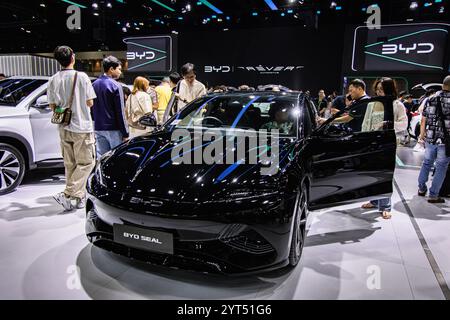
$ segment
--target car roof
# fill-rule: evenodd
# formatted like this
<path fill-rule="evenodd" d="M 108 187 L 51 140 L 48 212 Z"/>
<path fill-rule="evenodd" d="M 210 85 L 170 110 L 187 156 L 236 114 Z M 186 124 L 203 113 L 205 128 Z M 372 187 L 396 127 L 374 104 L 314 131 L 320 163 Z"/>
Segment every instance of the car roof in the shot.
<path fill-rule="evenodd" d="M 442 88 L 442 83 L 425 83 L 427 84 L 420 83 L 422 84 L 418 84 L 411 88 L 411 90 L 428 90 L 430 88 Z"/>
<path fill-rule="evenodd" d="M 230 92 L 210 93 L 207 95 L 212 96 L 252 96 L 256 95 L 261 96 L 270 96 L 289 97 L 293 97 L 297 98 L 299 95 L 303 95 L 304 93 L 296 91 L 289 92 L 269 91 L 228 91 Z"/>
<path fill-rule="evenodd" d="M 49 80 L 50 77 L 48 76 L 12 76 L 5 79 L 3 80 L 14 79 L 22 79 L 39 80 Z"/>

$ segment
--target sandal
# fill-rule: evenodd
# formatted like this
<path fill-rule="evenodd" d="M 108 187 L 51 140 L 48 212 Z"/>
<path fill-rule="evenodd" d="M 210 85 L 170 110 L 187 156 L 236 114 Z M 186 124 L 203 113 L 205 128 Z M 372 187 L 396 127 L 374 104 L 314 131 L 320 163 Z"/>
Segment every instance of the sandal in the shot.
<path fill-rule="evenodd" d="M 391 212 L 387 211 L 383 211 L 382 214 L 383 219 L 390 219 L 392 217 Z"/>
<path fill-rule="evenodd" d="M 361 207 L 361 208 L 366 209 L 372 209 L 376 207 L 376 206 L 369 202 L 368 203 L 364 203 Z"/>

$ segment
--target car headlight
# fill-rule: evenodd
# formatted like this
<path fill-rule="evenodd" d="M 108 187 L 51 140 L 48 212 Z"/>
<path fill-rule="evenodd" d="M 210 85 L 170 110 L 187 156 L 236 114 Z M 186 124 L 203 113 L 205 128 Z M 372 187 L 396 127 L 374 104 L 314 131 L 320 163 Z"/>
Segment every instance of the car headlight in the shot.
<path fill-rule="evenodd" d="M 102 166 L 114 153 L 114 151 L 112 150 L 110 150 L 99 158 L 96 165 L 94 172 L 97 180 L 100 184 L 101 186 L 106 187 L 106 184 L 104 183 Z"/>
<path fill-rule="evenodd" d="M 231 200 L 235 201 L 240 200 L 244 200 L 257 199 L 266 198 L 274 196 L 279 195 L 279 191 L 277 190 L 261 190 L 241 189 L 235 189 L 237 190 L 228 191 L 225 195 L 225 200 Z"/>

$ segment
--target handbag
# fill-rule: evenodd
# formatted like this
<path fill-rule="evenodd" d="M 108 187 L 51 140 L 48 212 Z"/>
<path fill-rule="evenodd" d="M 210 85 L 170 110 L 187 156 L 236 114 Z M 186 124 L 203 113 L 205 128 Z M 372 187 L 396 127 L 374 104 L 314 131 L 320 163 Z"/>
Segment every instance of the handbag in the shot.
<path fill-rule="evenodd" d="M 446 155 L 448 157 L 450 157 L 450 139 L 447 128 L 446 128 L 444 116 L 442 109 L 441 97 L 439 95 L 437 98 L 437 110 L 439 114 L 440 120 L 441 118 L 441 123 L 444 136 L 444 140 Z"/>
<path fill-rule="evenodd" d="M 66 126 L 70 124 L 72 113 L 71 107 L 73 103 L 74 96 L 77 79 L 78 74 L 79 73 L 75 72 L 74 79 L 72 87 L 71 95 L 70 96 L 68 106 L 67 108 L 62 108 L 64 107 L 57 106 L 52 114 L 51 123 L 56 124 L 58 124 Z"/>
<path fill-rule="evenodd" d="M 129 126 L 135 129 L 140 130 L 144 130 L 147 128 L 139 123 L 140 118 L 150 113 L 145 113 L 145 109 L 142 106 L 139 100 L 135 95 L 136 94 L 130 94 L 128 102 L 127 100 L 126 113 L 126 119 Z M 139 110 L 138 109 L 132 107 L 136 106 L 133 102 L 133 98 L 138 107 Z M 135 118 L 138 113 L 136 111 L 140 111 L 141 115 L 140 114 L 136 120 Z"/>

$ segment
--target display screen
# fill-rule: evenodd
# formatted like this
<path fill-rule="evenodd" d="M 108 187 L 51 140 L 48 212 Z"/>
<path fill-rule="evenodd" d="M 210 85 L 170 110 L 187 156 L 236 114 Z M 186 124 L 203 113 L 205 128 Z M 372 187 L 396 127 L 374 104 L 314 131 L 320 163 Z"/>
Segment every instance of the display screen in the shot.
<path fill-rule="evenodd" d="M 383 26 L 379 29 L 375 29 L 371 30 L 366 27 L 359 27 L 355 30 L 352 67 L 353 71 L 432 71 L 441 72 L 445 69 L 445 53 L 447 45 L 449 29 L 449 25 L 443 24 L 422 24 L 410 25 L 399 25 Z"/>
<path fill-rule="evenodd" d="M 169 36 L 155 36 L 153 37 L 145 37 L 127 38 L 123 40 L 127 45 L 127 50 L 128 72 L 170 72 L 172 68 L 172 52 L 173 48 L 172 43 L 172 38 Z"/>

